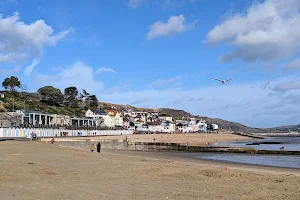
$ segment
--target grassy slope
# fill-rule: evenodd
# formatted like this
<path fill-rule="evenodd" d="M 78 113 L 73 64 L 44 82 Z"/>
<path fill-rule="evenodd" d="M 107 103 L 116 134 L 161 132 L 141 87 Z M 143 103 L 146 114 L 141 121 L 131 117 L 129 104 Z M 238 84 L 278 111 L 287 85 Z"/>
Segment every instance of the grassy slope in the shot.
<path fill-rule="evenodd" d="M 5 111 L 10 111 L 22 109 L 26 109 L 45 112 L 46 113 L 57 114 L 68 115 L 73 116 L 74 114 L 77 116 L 82 116 L 86 113 L 84 108 L 69 108 L 64 106 L 58 107 L 54 106 L 50 106 L 46 104 L 41 102 L 37 99 L 36 98 L 31 96 L 32 95 L 27 95 L 17 94 L 15 97 L 11 94 L 6 93 L 6 99 L 0 99 L 1 102 L 2 100 L 2 103 L 0 103 L 0 112 L 1 110 L 1 105 L 7 110 Z"/>

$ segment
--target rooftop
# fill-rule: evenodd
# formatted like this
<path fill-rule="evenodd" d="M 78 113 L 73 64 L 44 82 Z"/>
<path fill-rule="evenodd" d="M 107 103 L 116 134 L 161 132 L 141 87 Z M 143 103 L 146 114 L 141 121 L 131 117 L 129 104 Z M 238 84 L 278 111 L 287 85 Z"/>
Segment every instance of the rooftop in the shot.
<path fill-rule="evenodd" d="M 104 111 L 106 110 L 100 109 L 96 109 L 98 110 L 91 110 L 94 114 L 99 115 L 106 115 L 108 114 Z"/>
<path fill-rule="evenodd" d="M 109 116 L 114 117 L 117 115 L 118 111 L 116 110 L 105 110 L 105 111 Z"/>

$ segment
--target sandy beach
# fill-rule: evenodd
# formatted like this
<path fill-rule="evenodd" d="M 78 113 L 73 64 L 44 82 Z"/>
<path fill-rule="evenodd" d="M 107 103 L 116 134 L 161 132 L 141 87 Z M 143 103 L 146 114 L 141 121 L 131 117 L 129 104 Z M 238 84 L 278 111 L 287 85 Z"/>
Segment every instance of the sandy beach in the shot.
<path fill-rule="evenodd" d="M 1 198 L 6 200 L 15 199 L 238 199 L 283 199 L 296 200 L 300 198 L 300 177 L 297 170 L 279 169 L 273 171 L 263 167 L 256 167 L 254 172 L 250 170 L 251 166 L 240 166 L 236 168 L 230 166 L 228 171 L 224 170 L 224 165 L 207 162 L 188 162 L 184 159 L 173 159 L 162 156 L 148 155 L 137 152 L 115 151 L 105 150 L 99 154 L 86 151 L 61 147 L 54 145 L 37 142 L 28 142 L 6 141 L 0 143 L 1 166 L 0 177 L 0 188 Z"/>
<path fill-rule="evenodd" d="M 140 134 L 128 135 L 106 136 L 83 137 L 76 137 L 68 138 L 70 137 L 57 138 L 54 140 L 59 141 L 77 141 L 84 140 L 82 141 L 89 140 L 93 141 L 114 140 L 126 140 L 130 143 L 139 142 L 151 142 L 172 143 L 187 144 L 191 146 L 204 146 L 208 143 L 218 142 L 237 141 L 247 140 L 251 140 L 252 138 L 237 135 L 229 134 L 199 134 L 193 133 L 195 134 Z M 51 139 L 45 139 L 50 141 Z"/>

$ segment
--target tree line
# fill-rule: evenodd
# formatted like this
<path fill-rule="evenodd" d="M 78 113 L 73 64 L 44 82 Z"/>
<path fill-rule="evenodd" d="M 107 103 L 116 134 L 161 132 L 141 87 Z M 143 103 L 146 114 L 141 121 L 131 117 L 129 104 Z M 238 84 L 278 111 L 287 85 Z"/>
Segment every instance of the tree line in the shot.
<path fill-rule="evenodd" d="M 70 108 L 75 108 L 82 107 L 84 106 L 88 108 L 93 107 L 97 107 L 98 105 L 98 100 L 96 96 L 96 95 L 88 93 L 84 88 L 80 93 L 77 88 L 73 86 L 65 88 L 63 93 L 62 94 L 61 90 L 52 86 L 45 86 L 43 87 L 38 89 L 37 93 L 40 101 L 47 104 L 48 105 L 59 107 L 60 106 L 66 106 Z M 26 88 L 21 83 L 17 77 L 13 76 L 7 78 L 2 82 L 2 86 L 7 90 L 14 94 L 17 93 L 17 89 Z"/>

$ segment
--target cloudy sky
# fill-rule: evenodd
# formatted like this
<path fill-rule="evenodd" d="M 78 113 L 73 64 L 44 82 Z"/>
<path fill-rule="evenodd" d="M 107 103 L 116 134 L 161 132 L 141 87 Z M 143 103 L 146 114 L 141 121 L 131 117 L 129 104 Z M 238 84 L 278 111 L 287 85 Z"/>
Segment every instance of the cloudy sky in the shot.
<path fill-rule="evenodd" d="M 0 0 L 0 79 L 13 75 L 18 76 L 28 87 L 28 91 L 35 91 L 42 86 L 52 85 L 61 89 L 72 85 L 96 94 L 100 101 L 154 108 L 167 107 L 185 110 L 194 114 L 225 119 L 256 127 L 270 127 L 282 125 L 299 124 L 300 118 L 300 0 L 294 0 L 166 0 L 111 0 L 107 1 L 87 0 L 62 1 L 58 0 L 47 1 L 29 0 Z M 239 78 L 223 85 L 211 78 L 227 79 L 232 78 Z"/>

